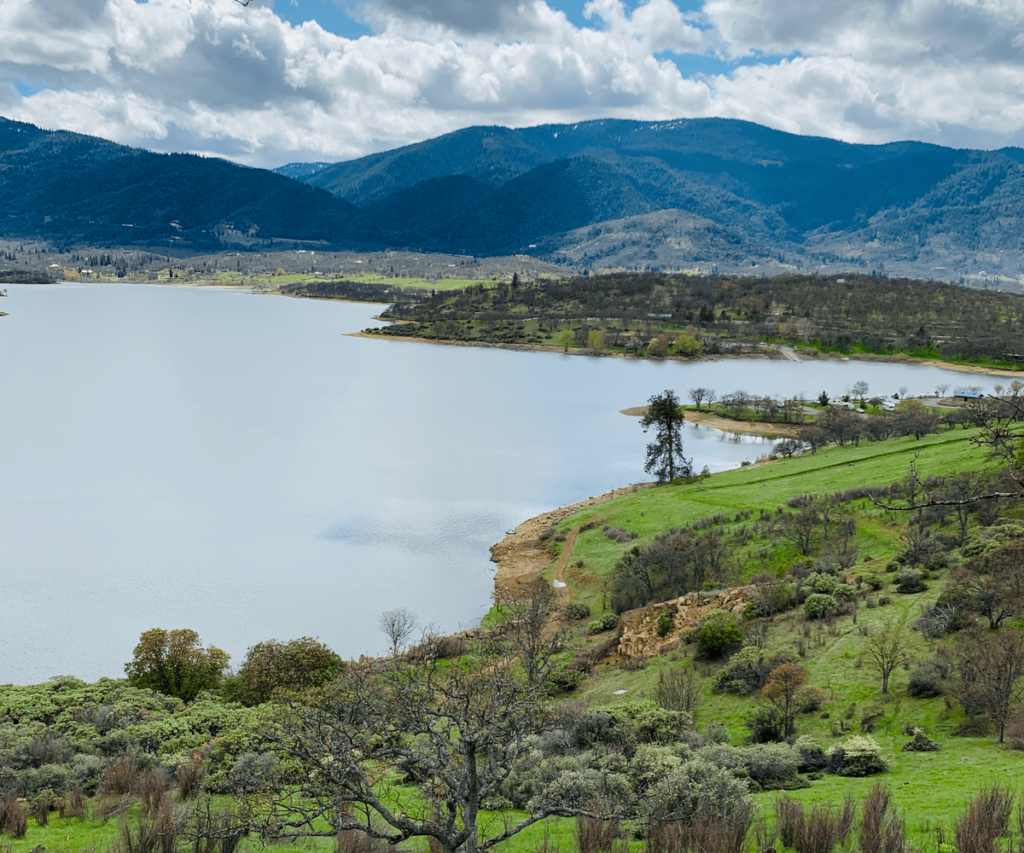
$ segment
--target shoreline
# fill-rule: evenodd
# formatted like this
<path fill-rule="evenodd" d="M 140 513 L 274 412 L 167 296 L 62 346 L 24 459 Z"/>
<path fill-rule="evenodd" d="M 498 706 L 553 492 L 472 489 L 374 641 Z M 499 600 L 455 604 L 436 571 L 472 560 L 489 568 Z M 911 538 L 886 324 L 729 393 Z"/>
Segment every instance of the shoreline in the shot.
<path fill-rule="evenodd" d="M 652 485 L 651 483 L 640 483 L 615 489 L 609 492 L 551 510 L 525 520 L 516 526 L 514 533 L 509 533 L 502 539 L 490 547 L 491 559 L 497 566 L 494 581 L 495 593 L 504 592 L 514 593 L 523 585 L 535 580 L 554 559 L 547 551 L 547 543 L 539 540 L 541 533 L 582 509 L 593 506 Z"/>
<path fill-rule="evenodd" d="M 529 344 L 512 344 L 482 341 L 464 341 L 442 340 L 412 336 L 390 336 L 359 331 L 345 334 L 350 337 L 437 345 L 502 349 L 521 352 L 538 352 L 595 358 L 619 358 L 652 361 L 708 362 L 735 359 L 790 360 L 781 355 L 776 356 L 763 352 L 723 353 L 695 358 L 682 358 L 670 356 L 660 359 L 639 359 L 632 354 L 613 352 L 598 352 L 571 347 L 567 352 L 560 346 Z M 1024 382 L 1024 370 L 985 367 L 979 365 L 961 364 L 934 359 L 919 359 L 902 355 L 886 355 L 858 354 L 844 355 L 827 353 L 811 358 L 800 359 L 799 362 L 814 363 L 825 361 L 857 361 L 900 364 L 939 368 L 968 374 L 1020 379 Z M 379 317 L 372 318 L 382 322 L 392 322 Z"/>
<path fill-rule="evenodd" d="M 792 438 L 797 436 L 798 425 L 781 423 L 740 421 L 712 413 L 686 410 L 684 420 L 685 422 L 726 432 L 758 436 L 768 438 Z M 627 408 L 619 412 L 630 417 L 643 417 L 648 407 L 644 405 Z"/>

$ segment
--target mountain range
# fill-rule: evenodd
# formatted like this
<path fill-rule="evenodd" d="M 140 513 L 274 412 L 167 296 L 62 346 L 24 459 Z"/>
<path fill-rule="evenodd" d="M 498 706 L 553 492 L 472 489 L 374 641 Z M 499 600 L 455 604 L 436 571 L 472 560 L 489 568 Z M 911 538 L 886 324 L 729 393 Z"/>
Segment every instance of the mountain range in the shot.
<path fill-rule="evenodd" d="M 850 269 L 993 284 L 1019 282 L 1024 271 L 1024 149 L 989 151 L 954 149 L 917 142 L 865 145 L 790 134 L 734 119 L 693 119 L 657 122 L 602 120 L 527 128 L 473 127 L 405 147 L 336 164 L 292 163 L 274 173 L 192 155 L 150 153 L 90 137 L 0 119 L 0 236 L 36 236 L 71 244 L 172 246 L 179 250 L 262 249 L 300 243 L 373 251 L 389 247 L 485 256 L 524 253 L 579 269 L 648 268 L 764 272 L 798 269 Z"/>

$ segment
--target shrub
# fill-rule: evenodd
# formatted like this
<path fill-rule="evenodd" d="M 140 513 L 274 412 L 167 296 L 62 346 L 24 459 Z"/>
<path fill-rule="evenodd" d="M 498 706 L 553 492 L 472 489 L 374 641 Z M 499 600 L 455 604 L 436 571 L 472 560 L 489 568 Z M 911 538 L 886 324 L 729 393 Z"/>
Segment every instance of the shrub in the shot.
<path fill-rule="evenodd" d="M 582 620 L 588 618 L 591 614 L 591 609 L 587 604 L 580 602 L 571 602 L 566 608 L 566 614 L 569 619 L 576 620 Z"/>
<path fill-rule="evenodd" d="M 817 593 L 809 596 L 804 603 L 805 615 L 810 619 L 820 619 L 833 615 L 838 612 L 838 604 L 833 596 L 824 594 Z"/>
<path fill-rule="evenodd" d="M 907 752 L 929 752 L 938 751 L 942 748 L 938 743 L 927 737 L 922 730 L 916 729 L 912 740 L 903 745 L 902 751 Z"/>
<path fill-rule="evenodd" d="M 771 671 L 782 664 L 792 660 L 787 652 L 766 652 L 749 645 L 735 653 L 728 662 L 715 676 L 712 681 L 712 688 L 714 692 L 738 695 L 748 695 L 758 691 L 764 686 Z"/>
<path fill-rule="evenodd" d="M 829 595 L 833 594 L 839 582 L 833 575 L 825 573 L 816 573 L 808 576 L 803 585 L 813 593 L 817 593 Z"/>
<path fill-rule="evenodd" d="M 916 698 L 934 698 L 943 695 L 942 677 L 938 669 L 933 663 L 924 663 L 915 668 L 909 676 L 907 690 L 909 695 Z"/>
<path fill-rule="evenodd" d="M 619 616 L 611 612 L 607 612 L 602 615 L 588 624 L 588 633 L 595 634 L 618 627 L 619 622 Z"/>
<path fill-rule="evenodd" d="M 554 695 L 571 692 L 577 688 L 584 678 L 584 674 L 577 669 L 573 669 L 566 665 L 555 668 L 548 674 L 545 685 L 545 689 L 548 695 Z"/>
<path fill-rule="evenodd" d="M 667 608 L 659 614 L 657 621 L 657 632 L 658 636 L 663 638 L 671 632 L 675 625 L 674 618 L 674 610 Z"/>
<path fill-rule="evenodd" d="M 799 752 L 791 745 L 784 743 L 765 743 L 751 746 L 742 751 L 745 769 L 749 778 L 758 784 L 762 790 L 791 789 L 808 786 L 797 775 L 801 761 Z"/>
<path fill-rule="evenodd" d="M 821 688 L 813 685 L 805 685 L 798 690 L 794 697 L 795 706 L 798 714 L 806 714 L 816 712 L 821 708 L 825 701 L 825 695 Z"/>
<path fill-rule="evenodd" d="M 894 583 L 897 591 L 903 594 L 911 594 L 923 591 L 927 588 L 924 582 L 924 573 L 917 569 L 906 567 L 899 571 L 894 578 Z"/>
<path fill-rule="evenodd" d="M 853 829 L 855 808 L 849 795 L 838 809 L 832 803 L 819 803 L 807 814 L 803 804 L 794 801 L 787 796 L 783 796 L 776 802 L 777 828 L 784 848 L 793 848 L 797 853 L 830 853 L 837 845 L 842 843 Z"/>
<path fill-rule="evenodd" d="M 642 699 L 600 709 L 612 717 L 618 725 L 629 728 L 635 741 L 641 743 L 673 743 L 679 740 L 682 734 L 692 727 L 692 720 L 687 713 L 662 708 L 653 701 Z"/>
<path fill-rule="evenodd" d="M 881 748 L 875 740 L 869 736 L 857 735 L 849 738 L 841 744 L 834 744 L 826 754 L 826 770 L 839 776 L 860 777 L 886 772 L 889 766 L 880 755 Z"/>
<path fill-rule="evenodd" d="M 954 829 L 957 853 L 990 853 L 997 849 L 996 841 L 1006 835 L 1010 815 L 1012 810 L 1014 794 L 995 785 L 990 789 L 981 791 L 955 823 Z"/>
<path fill-rule="evenodd" d="M 655 701 L 662 707 L 670 710 L 686 712 L 696 722 L 697 713 L 703 700 L 702 682 L 691 667 L 684 670 L 678 668 L 668 671 L 662 670 L 654 690 Z"/>
<path fill-rule="evenodd" d="M 726 817 L 740 812 L 751 805 L 752 801 L 747 784 L 737 778 L 728 770 L 701 757 L 696 757 L 684 763 L 652 787 L 648 800 L 653 806 L 650 816 L 655 826 L 669 819 L 685 827 L 712 817 Z"/>
<path fill-rule="evenodd" d="M 800 762 L 798 768 L 798 772 L 809 772 L 824 769 L 827 763 L 824 749 L 810 736 L 804 735 L 797 739 L 794 746 L 798 753 Z"/>
<path fill-rule="evenodd" d="M 701 621 L 695 633 L 699 656 L 708 660 L 715 660 L 726 656 L 740 647 L 744 638 L 737 616 L 724 610 L 711 610 Z"/>
<path fill-rule="evenodd" d="M 756 744 L 760 744 L 781 741 L 785 735 L 785 721 L 782 714 L 772 704 L 756 705 L 749 716 L 744 719 L 744 724 L 750 731 L 750 742 Z"/>
<path fill-rule="evenodd" d="M 620 527 L 611 528 L 606 526 L 603 531 L 608 539 L 621 544 L 629 542 L 638 537 L 638 533 L 626 530 Z"/>
<path fill-rule="evenodd" d="M 23 804 L 15 794 L 9 794 L 0 798 L 0 832 L 5 832 L 16 838 L 23 838 L 27 831 L 28 813 Z"/>
<path fill-rule="evenodd" d="M 856 595 L 856 587 L 843 583 L 837 585 L 832 595 L 839 601 L 851 601 Z"/>
<path fill-rule="evenodd" d="M 882 589 L 886 585 L 886 580 L 881 575 L 874 573 L 867 573 L 862 576 L 863 583 L 873 590 L 877 591 Z"/>

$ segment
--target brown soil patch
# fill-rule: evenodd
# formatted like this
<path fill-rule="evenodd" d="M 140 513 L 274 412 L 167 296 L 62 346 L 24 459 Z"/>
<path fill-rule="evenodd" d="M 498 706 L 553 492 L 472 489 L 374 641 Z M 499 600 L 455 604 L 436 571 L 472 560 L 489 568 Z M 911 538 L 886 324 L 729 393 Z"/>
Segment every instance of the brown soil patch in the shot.
<path fill-rule="evenodd" d="M 706 412 L 686 411 L 685 416 L 686 421 L 722 431 L 762 436 L 772 438 L 797 437 L 797 427 L 790 424 L 766 423 L 756 423 L 736 420 Z M 638 406 L 622 410 L 622 414 L 634 417 L 642 417 L 647 413 L 648 406 Z"/>
<path fill-rule="evenodd" d="M 509 534 L 491 548 L 491 560 L 496 563 L 495 588 L 497 592 L 515 594 L 522 586 L 534 580 L 551 563 L 551 556 L 539 538 L 542 533 L 576 512 L 636 490 L 640 486 L 630 486 L 547 512 L 518 524 L 516 534 Z M 573 529 L 567 536 L 559 563 L 563 574 L 571 556 L 577 530 Z M 570 591 L 566 587 L 559 589 L 560 600 L 563 593 L 568 596 Z"/>

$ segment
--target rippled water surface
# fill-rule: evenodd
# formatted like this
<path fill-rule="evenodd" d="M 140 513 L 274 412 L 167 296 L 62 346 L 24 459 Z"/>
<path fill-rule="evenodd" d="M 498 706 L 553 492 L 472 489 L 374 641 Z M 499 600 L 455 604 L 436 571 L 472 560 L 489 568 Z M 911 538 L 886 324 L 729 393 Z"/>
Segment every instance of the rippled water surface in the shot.
<path fill-rule="evenodd" d="M 118 677 L 142 630 L 189 626 L 240 661 L 249 645 L 264 639 L 315 635 L 345 656 L 382 652 L 387 643 L 375 624 L 382 610 L 405 606 L 443 631 L 471 626 L 487 611 L 494 573 L 487 549 L 521 519 L 642 479 L 646 435 L 620 411 L 670 387 L 681 395 L 696 385 L 766 394 L 840 393 L 866 379 L 873 393 L 932 392 L 938 383 L 964 384 L 965 376 L 932 368 L 840 362 L 725 361 L 691 364 L 602 359 L 359 339 L 346 334 L 373 325 L 374 306 L 257 296 L 232 291 L 127 285 L 9 286 L 0 321 L 0 682 L 31 683 L 59 674 Z M 684 434 L 686 455 L 715 472 L 765 454 L 769 443 L 690 426 Z"/>

